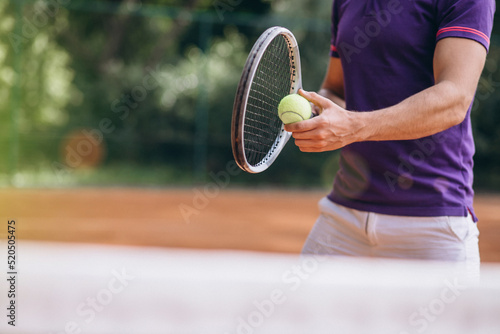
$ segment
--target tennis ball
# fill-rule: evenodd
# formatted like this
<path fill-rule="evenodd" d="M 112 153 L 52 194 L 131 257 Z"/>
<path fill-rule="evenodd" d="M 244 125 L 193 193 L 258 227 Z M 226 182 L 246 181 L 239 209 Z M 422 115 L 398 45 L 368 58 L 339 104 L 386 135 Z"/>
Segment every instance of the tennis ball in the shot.
<path fill-rule="evenodd" d="M 312 117 L 312 109 L 309 101 L 300 95 L 298 94 L 291 94 L 284 97 L 280 102 L 278 108 L 278 114 L 280 118 L 284 124 L 288 124 L 297 122 L 308 119 Z"/>

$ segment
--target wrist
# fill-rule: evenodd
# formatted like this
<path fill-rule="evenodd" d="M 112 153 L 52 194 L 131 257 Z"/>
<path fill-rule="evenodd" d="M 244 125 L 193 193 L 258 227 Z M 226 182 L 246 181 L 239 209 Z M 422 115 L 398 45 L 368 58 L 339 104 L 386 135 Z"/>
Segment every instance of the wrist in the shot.
<path fill-rule="evenodd" d="M 359 142 L 366 141 L 370 140 L 373 135 L 373 129 L 374 127 L 369 118 L 371 113 L 367 112 L 346 111 L 348 112 L 348 116 L 351 122 L 351 127 L 353 130 L 352 134 L 354 138 L 353 137 L 353 142 Z"/>

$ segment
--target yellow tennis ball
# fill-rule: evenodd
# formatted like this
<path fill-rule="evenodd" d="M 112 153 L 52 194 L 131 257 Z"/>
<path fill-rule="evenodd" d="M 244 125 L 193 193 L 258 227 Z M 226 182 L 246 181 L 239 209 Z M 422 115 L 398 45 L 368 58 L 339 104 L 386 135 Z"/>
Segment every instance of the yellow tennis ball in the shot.
<path fill-rule="evenodd" d="M 309 101 L 300 95 L 298 94 L 291 94 L 284 97 L 280 102 L 278 108 L 278 114 L 280 118 L 284 124 L 288 124 L 297 122 L 308 119 L 312 117 L 312 109 Z"/>

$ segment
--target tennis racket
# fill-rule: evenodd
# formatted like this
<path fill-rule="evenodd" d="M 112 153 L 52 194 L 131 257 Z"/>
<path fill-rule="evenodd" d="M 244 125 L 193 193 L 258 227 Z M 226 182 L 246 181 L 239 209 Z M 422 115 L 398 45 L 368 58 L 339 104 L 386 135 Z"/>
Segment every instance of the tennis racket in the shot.
<path fill-rule="evenodd" d="M 231 137 L 234 159 L 240 168 L 250 173 L 259 173 L 271 166 L 292 134 L 284 130 L 284 126 L 278 115 L 278 105 L 282 98 L 289 94 L 296 93 L 302 86 L 300 60 L 298 45 L 296 39 L 290 31 L 282 27 L 271 27 L 260 36 L 254 45 L 247 59 L 237 90 L 233 107 Z"/>

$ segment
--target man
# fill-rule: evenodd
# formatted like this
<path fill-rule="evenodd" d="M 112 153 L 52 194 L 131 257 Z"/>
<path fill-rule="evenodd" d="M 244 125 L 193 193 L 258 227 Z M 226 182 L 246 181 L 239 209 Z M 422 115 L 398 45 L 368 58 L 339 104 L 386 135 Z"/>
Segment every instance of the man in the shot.
<path fill-rule="evenodd" d="M 320 114 L 313 119 L 285 126 L 286 130 L 292 132 L 297 146 L 306 153 L 341 149 L 340 168 L 335 178 L 332 192 L 320 202 L 321 213 L 304 246 L 303 253 L 314 253 L 441 260 L 465 263 L 472 273 L 479 272 L 478 232 L 473 207 L 472 173 L 474 146 L 471 129 L 470 112 L 477 84 L 485 62 L 492 27 L 495 4 L 493 0 L 370 0 L 360 1 L 338 0 L 333 2 L 331 56 L 327 73 L 319 93 L 300 91 L 302 95 L 315 104 Z"/>

